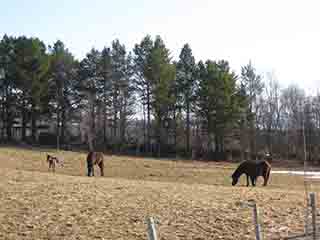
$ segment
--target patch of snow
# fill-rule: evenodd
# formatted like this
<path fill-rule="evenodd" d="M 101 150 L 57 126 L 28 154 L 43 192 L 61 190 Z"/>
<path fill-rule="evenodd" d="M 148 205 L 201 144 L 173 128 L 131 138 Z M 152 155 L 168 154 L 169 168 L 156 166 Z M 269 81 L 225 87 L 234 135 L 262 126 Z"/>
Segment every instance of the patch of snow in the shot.
<path fill-rule="evenodd" d="M 271 171 L 272 174 L 284 174 L 301 175 L 306 175 L 309 177 L 307 178 L 320 179 L 320 172 L 316 171 L 305 171 L 307 172 L 301 171 L 281 170 L 277 170 L 275 171 Z"/>

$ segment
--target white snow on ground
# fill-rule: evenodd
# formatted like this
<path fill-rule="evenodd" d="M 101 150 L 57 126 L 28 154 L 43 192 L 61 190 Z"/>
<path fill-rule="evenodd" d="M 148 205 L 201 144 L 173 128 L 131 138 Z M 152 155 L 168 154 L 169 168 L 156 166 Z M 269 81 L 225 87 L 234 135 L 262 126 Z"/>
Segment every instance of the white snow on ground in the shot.
<path fill-rule="evenodd" d="M 320 179 L 320 172 L 312 171 L 305 171 L 307 172 L 302 171 L 298 171 L 282 170 L 278 170 L 274 171 L 271 171 L 272 174 L 286 174 L 299 175 L 303 175 L 305 174 L 309 177 L 307 178 L 311 178 Z"/>

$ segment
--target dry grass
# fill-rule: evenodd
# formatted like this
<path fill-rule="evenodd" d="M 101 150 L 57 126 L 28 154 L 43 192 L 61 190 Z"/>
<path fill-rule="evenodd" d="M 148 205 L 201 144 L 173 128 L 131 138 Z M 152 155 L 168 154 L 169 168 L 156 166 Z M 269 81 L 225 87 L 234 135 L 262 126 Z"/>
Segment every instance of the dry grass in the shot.
<path fill-rule="evenodd" d="M 13 148 L 0 148 L 0 239 L 146 239 L 145 217 L 151 215 L 159 219 L 160 240 L 183 239 L 254 239 L 250 210 L 241 207 L 236 203 L 250 199 L 257 199 L 259 206 L 265 238 L 285 236 L 290 232 L 303 232 L 304 202 L 303 181 L 301 177 L 278 175 L 271 175 L 271 186 L 252 188 L 230 186 L 230 177 L 235 165 L 222 163 L 217 164 L 130 158 L 106 156 L 106 177 L 84 178 L 86 170 L 85 154 L 70 152 L 61 152 L 57 155 L 64 158 L 65 168 L 58 168 L 56 174 L 48 173 L 45 158 L 47 151 L 29 150 Z"/>

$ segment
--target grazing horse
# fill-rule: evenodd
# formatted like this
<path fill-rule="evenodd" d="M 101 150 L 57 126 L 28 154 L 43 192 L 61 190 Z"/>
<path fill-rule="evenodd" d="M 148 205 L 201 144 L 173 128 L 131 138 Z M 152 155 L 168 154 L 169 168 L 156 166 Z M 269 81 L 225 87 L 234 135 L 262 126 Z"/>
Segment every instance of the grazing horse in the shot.
<path fill-rule="evenodd" d="M 55 171 L 55 166 L 59 164 L 62 166 L 63 166 L 63 161 L 60 160 L 56 157 L 52 156 L 48 154 L 47 155 L 47 161 L 49 165 L 48 170 L 50 171 L 51 168 L 54 173 Z"/>
<path fill-rule="evenodd" d="M 102 152 L 92 152 L 92 151 L 88 153 L 87 158 L 87 164 L 88 174 L 87 174 L 90 178 L 90 176 L 94 176 L 94 165 L 98 165 L 100 169 L 101 176 L 104 176 L 104 156 Z"/>
<path fill-rule="evenodd" d="M 268 181 L 271 169 L 271 166 L 267 161 L 264 160 L 260 161 L 245 161 L 241 163 L 232 175 L 232 184 L 233 186 L 237 184 L 238 180 L 242 174 L 246 174 L 247 180 L 247 186 L 249 186 L 249 176 L 253 187 L 254 186 L 256 185 L 256 180 L 258 176 L 262 176 L 264 178 L 264 182 L 263 186 L 266 186 Z"/>

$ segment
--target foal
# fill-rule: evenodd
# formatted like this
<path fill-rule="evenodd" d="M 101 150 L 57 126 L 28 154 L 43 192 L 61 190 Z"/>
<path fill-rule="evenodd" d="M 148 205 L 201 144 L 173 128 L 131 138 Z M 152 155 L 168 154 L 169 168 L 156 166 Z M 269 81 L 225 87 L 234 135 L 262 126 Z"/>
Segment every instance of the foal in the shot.
<path fill-rule="evenodd" d="M 232 184 L 233 186 L 237 184 L 238 180 L 242 174 L 246 174 L 247 180 L 247 186 L 249 186 L 249 176 L 253 187 L 254 186 L 256 185 L 256 180 L 258 176 L 262 176 L 264 178 L 264 182 L 263 186 L 266 186 L 269 179 L 270 172 L 271 170 L 271 166 L 267 161 L 263 160 L 264 161 L 245 161 L 241 163 L 232 175 Z"/>
<path fill-rule="evenodd" d="M 47 161 L 49 165 L 48 171 L 49 169 L 49 172 L 51 168 L 54 173 L 55 171 L 55 166 L 59 164 L 63 167 L 63 161 L 60 160 L 56 157 L 52 156 L 48 154 L 47 155 Z"/>
<path fill-rule="evenodd" d="M 88 171 L 87 176 L 94 176 L 94 165 L 98 165 L 100 169 L 100 172 L 101 176 L 104 176 L 104 156 L 102 152 L 92 152 L 92 151 L 88 153 L 87 158 L 87 167 Z"/>

